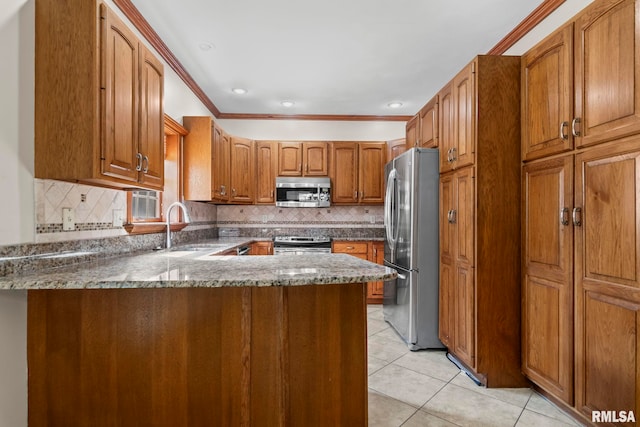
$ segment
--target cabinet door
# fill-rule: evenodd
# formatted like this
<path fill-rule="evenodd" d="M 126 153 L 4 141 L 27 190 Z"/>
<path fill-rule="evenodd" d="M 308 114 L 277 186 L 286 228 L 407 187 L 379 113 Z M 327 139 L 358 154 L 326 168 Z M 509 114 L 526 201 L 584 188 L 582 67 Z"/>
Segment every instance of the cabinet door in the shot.
<path fill-rule="evenodd" d="M 637 251 L 640 246 L 640 210 L 638 206 L 638 189 L 640 185 L 640 136 L 636 135 L 591 149 L 576 156 L 576 206 L 584 213 L 575 229 L 576 323 L 576 408 L 589 418 L 592 410 L 633 411 L 640 414 L 640 361 L 637 356 L 640 343 L 638 332 L 640 325 L 640 258 Z"/>
<path fill-rule="evenodd" d="M 440 162 L 440 171 L 445 172 L 453 169 L 452 158 L 451 152 L 454 146 L 454 109 L 452 81 L 440 91 L 438 96 L 440 101 L 439 110 L 439 118 L 438 122 L 439 130 Z"/>
<path fill-rule="evenodd" d="M 152 188 L 163 189 L 164 181 L 164 119 L 162 102 L 163 98 L 163 65 L 144 45 L 140 44 L 139 48 L 140 80 L 140 131 L 139 152 L 143 155 L 142 170 L 140 177 L 140 183 Z"/>
<path fill-rule="evenodd" d="M 383 297 L 384 282 L 380 281 L 369 282 L 367 288 L 367 303 L 382 303 Z M 376 241 L 369 242 L 369 261 L 376 263 L 380 265 L 384 265 L 384 242 Z"/>
<path fill-rule="evenodd" d="M 456 263 L 455 270 L 455 281 L 453 286 L 454 316 L 454 324 L 453 351 L 458 358 L 464 363 L 475 370 L 475 289 L 473 272 L 473 268 L 467 264 L 461 263 Z"/>
<path fill-rule="evenodd" d="M 454 112 L 454 142 L 452 155 L 455 169 L 474 163 L 475 141 L 475 85 L 474 81 L 475 69 L 475 62 L 473 62 L 459 73 L 453 80 Z"/>
<path fill-rule="evenodd" d="M 638 25 L 640 21 L 640 2 L 636 0 L 608 0 L 596 2 L 577 17 L 575 24 L 575 99 L 576 115 L 580 122 L 576 126 L 580 136 L 576 141 L 577 146 L 590 145 L 640 131 L 640 65 L 640 29 Z"/>
<path fill-rule="evenodd" d="M 332 142 L 331 171 L 332 184 L 331 193 L 332 202 L 338 204 L 342 203 L 351 204 L 357 203 L 358 181 L 358 144 L 353 142 Z"/>
<path fill-rule="evenodd" d="M 419 119 L 418 115 L 415 115 L 407 122 L 406 127 L 406 140 L 407 148 L 409 149 L 418 145 L 418 131 L 417 126 L 418 128 Z"/>
<path fill-rule="evenodd" d="M 302 176 L 302 144 L 298 142 L 280 142 L 278 145 L 278 176 Z"/>
<path fill-rule="evenodd" d="M 522 354 L 523 372 L 537 384 L 569 405 L 573 405 L 573 318 L 573 226 L 570 222 L 570 210 L 573 205 L 573 154 L 565 157 L 529 163 L 523 169 L 523 192 L 524 196 L 523 213 L 523 242 L 524 276 L 522 292 Z"/>
<path fill-rule="evenodd" d="M 324 142 L 305 142 L 303 145 L 303 175 L 308 176 L 328 176 L 328 144 Z"/>
<path fill-rule="evenodd" d="M 456 172 L 454 176 L 454 207 L 453 220 L 455 228 L 456 248 L 456 262 L 463 262 L 468 264 L 474 266 L 475 206 L 474 167 L 468 167 Z"/>
<path fill-rule="evenodd" d="M 454 269 L 455 257 L 455 227 L 453 221 L 452 212 L 454 208 L 455 196 L 454 180 L 452 174 L 441 175 L 440 182 L 440 208 L 439 218 L 440 224 L 439 228 L 440 260 L 439 315 L 439 338 L 448 348 L 453 349 L 454 320 L 453 318 L 455 311 L 453 295 L 455 277 Z"/>
<path fill-rule="evenodd" d="M 380 204 L 384 203 L 384 169 L 386 161 L 386 151 L 384 143 L 358 143 L 358 159 L 359 183 L 358 198 L 360 203 L 371 204 Z"/>
<path fill-rule="evenodd" d="M 252 203 L 254 196 L 254 187 L 253 170 L 254 160 L 253 141 L 243 138 L 235 137 L 231 137 L 231 158 L 230 171 L 231 189 L 230 202 Z"/>
<path fill-rule="evenodd" d="M 407 150 L 406 142 L 406 138 L 400 138 L 395 140 L 387 141 L 387 161 L 390 161 Z"/>
<path fill-rule="evenodd" d="M 138 70 L 138 41 L 136 37 L 109 8 L 103 7 L 100 12 L 105 16 L 103 24 L 103 37 L 101 42 L 104 86 L 103 90 L 104 123 L 102 131 L 101 158 L 101 170 L 102 174 L 136 183 L 138 179 L 138 169 L 141 169 L 141 159 L 138 150 L 139 137 Z"/>
<path fill-rule="evenodd" d="M 258 141 L 256 144 L 256 188 L 255 202 L 258 204 L 265 203 L 275 203 L 275 179 L 277 172 L 277 154 L 276 143 L 268 141 Z"/>
<path fill-rule="evenodd" d="M 251 246 L 250 255 L 273 255 L 273 242 L 267 241 L 265 242 L 253 242 Z"/>
<path fill-rule="evenodd" d="M 573 138 L 570 127 L 573 116 L 573 25 L 569 24 L 554 33 L 522 57 L 522 109 L 522 156 L 525 161 L 573 149 Z"/>
<path fill-rule="evenodd" d="M 438 148 L 438 96 L 436 95 L 423 107 L 419 113 L 419 124 L 420 136 L 419 138 L 420 146 L 426 148 Z"/>
<path fill-rule="evenodd" d="M 211 131 L 213 131 L 212 150 L 212 163 L 213 167 L 212 172 L 212 199 L 219 201 L 228 201 L 230 193 L 229 176 L 230 150 L 230 144 L 229 137 L 216 124 Z"/>

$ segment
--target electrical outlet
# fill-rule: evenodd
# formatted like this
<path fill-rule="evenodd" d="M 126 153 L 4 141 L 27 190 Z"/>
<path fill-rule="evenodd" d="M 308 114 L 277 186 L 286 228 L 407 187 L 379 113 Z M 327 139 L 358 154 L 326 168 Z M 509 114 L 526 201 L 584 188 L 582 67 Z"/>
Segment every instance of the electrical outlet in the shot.
<path fill-rule="evenodd" d="M 75 217 L 73 209 L 69 208 L 63 208 L 62 212 L 63 226 L 63 231 L 71 231 L 75 230 Z"/>
<path fill-rule="evenodd" d="M 114 209 L 113 212 L 113 217 L 112 226 L 115 227 L 122 227 L 124 224 L 124 210 L 120 209 Z"/>

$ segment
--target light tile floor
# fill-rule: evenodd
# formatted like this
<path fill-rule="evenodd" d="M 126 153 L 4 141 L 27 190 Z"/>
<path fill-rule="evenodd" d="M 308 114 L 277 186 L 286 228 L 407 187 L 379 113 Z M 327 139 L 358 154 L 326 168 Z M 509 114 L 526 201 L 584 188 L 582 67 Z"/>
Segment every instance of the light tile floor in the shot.
<path fill-rule="evenodd" d="M 531 389 L 489 389 L 478 386 L 447 359 L 445 351 L 425 351 L 411 352 L 395 332 L 383 319 L 382 305 L 368 305 L 368 339 L 369 405 L 369 426 L 375 427 L 462 426 L 501 426 L 534 427 L 576 426 L 580 425 L 547 400 Z"/>

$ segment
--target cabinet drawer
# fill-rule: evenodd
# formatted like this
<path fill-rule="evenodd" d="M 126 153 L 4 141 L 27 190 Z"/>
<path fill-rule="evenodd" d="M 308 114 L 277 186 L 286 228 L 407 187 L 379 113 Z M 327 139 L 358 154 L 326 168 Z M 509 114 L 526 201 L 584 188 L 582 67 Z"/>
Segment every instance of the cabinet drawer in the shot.
<path fill-rule="evenodd" d="M 333 252 L 337 253 L 360 254 L 367 254 L 368 250 L 368 246 L 367 242 L 358 242 L 346 241 L 342 242 L 333 242 Z"/>

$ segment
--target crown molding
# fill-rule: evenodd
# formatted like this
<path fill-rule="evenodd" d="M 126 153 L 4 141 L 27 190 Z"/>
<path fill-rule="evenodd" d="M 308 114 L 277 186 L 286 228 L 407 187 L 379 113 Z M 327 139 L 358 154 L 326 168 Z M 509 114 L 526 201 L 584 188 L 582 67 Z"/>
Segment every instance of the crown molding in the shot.
<path fill-rule="evenodd" d="M 489 55 L 502 55 L 518 41 L 567 0 L 545 0 L 533 11 L 487 53 Z"/>
<path fill-rule="evenodd" d="M 206 107 L 217 119 L 272 120 L 313 120 L 336 121 L 407 121 L 413 116 L 340 115 L 293 114 L 291 115 L 277 114 L 225 113 L 220 111 L 191 76 L 177 58 L 130 0 L 112 0 L 115 4 L 143 36 L 178 75 L 186 85 L 203 103 Z M 501 55 L 567 0 L 544 0 L 540 5 L 486 54 L 493 55 Z"/>
<path fill-rule="evenodd" d="M 378 115 L 339 115 L 305 114 L 293 114 L 289 115 L 285 114 L 269 114 L 221 113 L 218 119 L 255 120 L 307 120 L 330 121 L 403 121 L 405 122 L 413 116 L 387 115 L 382 116 Z"/>

